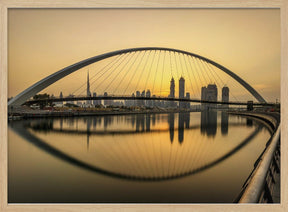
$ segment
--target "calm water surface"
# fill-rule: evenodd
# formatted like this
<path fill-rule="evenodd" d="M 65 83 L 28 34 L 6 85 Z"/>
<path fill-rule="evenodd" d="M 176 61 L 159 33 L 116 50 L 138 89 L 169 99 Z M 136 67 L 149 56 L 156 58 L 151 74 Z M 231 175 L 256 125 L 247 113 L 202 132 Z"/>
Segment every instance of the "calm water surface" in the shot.
<path fill-rule="evenodd" d="M 270 132 L 260 122 L 242 117 L 229 115 L 224 112 L 210 112 L 123 115 L 68 118 L 34 119 L 9 122 L 8 142 L 8 202 L 13 203 L 158 203 L 231 203 L 238 195 L 244 182 L 252 170 L 254 163 L 262 151 L 270 137 Z"/>

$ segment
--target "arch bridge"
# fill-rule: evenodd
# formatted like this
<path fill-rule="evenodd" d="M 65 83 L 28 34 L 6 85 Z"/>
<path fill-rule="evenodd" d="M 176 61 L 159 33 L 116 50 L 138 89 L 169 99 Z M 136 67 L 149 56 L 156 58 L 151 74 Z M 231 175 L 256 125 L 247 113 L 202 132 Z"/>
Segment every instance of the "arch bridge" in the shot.
<path fill-rule="evenodd" d="M 121 56 L 128 53 L 145 52 L 145 54 L 148 50 L 150 55 L 151 51 L 155 51 L 164 52 L 169 52 L 171 66 L 172 66 L 171 57 L 171 53 L 176 53 L 185 56 L 182 60 L 186 60 L 185 58 L 188 57 L 194 58 L 202 62 L 203 61 L 209 65 L 213 66 L 220 70 L 235 80 L 249 92 L 258 102 L 262 104 L 266 103 L 265 99 L 250 85 L 245 81 L 233 72 L 227 68 L 214 61 L 200 55 L 185 51 L 171 48 L 155 47 L 142 47 L 138 48 L 132 48 L 119 50 L 110 52 L 86 59 L 64 68 L 42 79 L 19 94 L 8 102 L 8 106 L 10 107 L 24 104 L 26 101 L 44 89 L 57 81 L 78 70 L 89 65 L 105 59 L 110 58 L 116 56 Z M 184 100 L 179 97 L 178 99 L 174 97 L 172 98 L 162 100 L 186 101 L 197 102 L 201 102 L 201 100 Z M 183 63 L 180 58 L 178 58 L 178 62 L 175 58 L 175 66 L 181 66 L 184 70 Z M 122 95 L 122 97 L 108 97 L 113 99 L 129 98 Z M 163 75 L 165 55 L 164 54 L 163 65 L 161 85 L 162 86 Z M 188 74 L 190 74 L 187 67 L 186 61 L 185 63 Z M 157 67 L 160 59 L 158 59 Z M 117 75 L 112 79 L 114 80 Z M 214 101 L 210 101 L 211 104 Z M 127 73 L 123 74 L 126 76 Z M 125 83 L 125 80 L 122 82 Z M 145 56 L 141 57 L 144 58 Z M 104 97 L 101 98 L 104 99 Z"/>

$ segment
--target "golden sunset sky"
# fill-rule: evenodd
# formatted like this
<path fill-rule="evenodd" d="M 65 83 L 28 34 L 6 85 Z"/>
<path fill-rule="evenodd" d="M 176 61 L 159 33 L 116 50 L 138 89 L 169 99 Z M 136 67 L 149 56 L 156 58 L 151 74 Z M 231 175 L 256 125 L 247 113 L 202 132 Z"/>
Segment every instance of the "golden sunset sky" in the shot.
<path fill-rule="evenodd" d="M 14 96 L 41 79 L 65 67 L 90 57 L 116 50 L 137 47 L 165 47 L 183 50 L 204 56 L 228 68 L 242 78 L 258 91 L 267 101 L 274 101 L 280 98 L 280 9 L 274 9 L 9 9 L 8 16 L 8 97 Z M 62 79 L 60 84 L 44 90 L 58 96 L 61 90 L 66 96 L 76 87 L 78 82 L 85 83 L 87 70 L 80 74 Z M 241 89 L 235 95 L 241 95 Z M 165 79 L 167 86 L 169 81 Z"/>

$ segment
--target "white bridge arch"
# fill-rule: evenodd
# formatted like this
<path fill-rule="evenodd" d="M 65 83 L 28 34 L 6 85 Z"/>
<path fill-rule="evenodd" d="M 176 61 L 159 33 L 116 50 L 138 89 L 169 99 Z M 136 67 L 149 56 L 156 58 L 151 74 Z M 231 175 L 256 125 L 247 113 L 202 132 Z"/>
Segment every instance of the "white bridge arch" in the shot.
<path fill-rule="evenodd" d="M 12 99 L 8 102 L 8 106 L 14 106 L 21 105 L 36 94 L 50 85 L 61 79 L 66 76 L 84 67 L 101 60 L 114 56 L 125 53 L 140 51 L 156 50 L 163 51 L 168 51 L 180 53 L 195 57 L 202 60 L 207 62 L 215 66 L 230 76 L 238 82 L 261 103 L 267 103 L 264 99 L 257 91 L 241 78 L 237 75 L 228 69 L 221 65 L 209 59 L 199 55 L 185 51 L 176 49 L 159 47 L 141 47 L 137 48 L 132 48 L 119 50 L 103 54 L 83 60 L 74 64 L 64 68 L 44 78 L 26 89 Z"/>

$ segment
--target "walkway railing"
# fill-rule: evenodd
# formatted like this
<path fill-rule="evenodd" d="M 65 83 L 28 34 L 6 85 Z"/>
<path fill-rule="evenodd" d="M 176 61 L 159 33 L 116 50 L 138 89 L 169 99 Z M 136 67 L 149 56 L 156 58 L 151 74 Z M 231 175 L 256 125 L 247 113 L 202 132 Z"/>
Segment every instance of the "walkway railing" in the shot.
<path fill-rule="evenodd" d="M 78 101 L 91 100 L 152 100 L 173 101 L 185 102 L 204 103 L 212 104 L 227 105 L 241 105 L 245 106 L 249 103 L 247 102 L 235 102 L 231 101 L 227 102 L 221 101 L 214 101 L 197 99 L 183 98 L 160 97 L 138 97 L 126 96 L 123 95 L 119 96 L 95 96 L 97 97 L 90 96 L 92 97 L 82 96 L 68 97 L 58 98 L 38 99 L 27 100 L 25 104 L 30 105 L 43 102 L 46 103 L 58 102 L 69 101 L 75 101 L 80 100 Z M 280 105 L 275 103 L 259 102 L 253 102 L 254 107 L 255 106 L 278 106 Z"/>
<path fill-rule="evenodd" d="M 280 130 L 281 126 L 279 122 L 275 127 L 274 133 L 266 145 L 266 147 L 254 165 L 254 169 L 244 184 L 241 192 L 235 202 L 244 203 L 280 203 L 280 176 L 279 178 L 280 172 Z M 255 114 L 251 116 L 257 117 L 262 119 L 266 116 L 260 115 Z M 279 194 L 275 195 L 275 189 Z"/>

